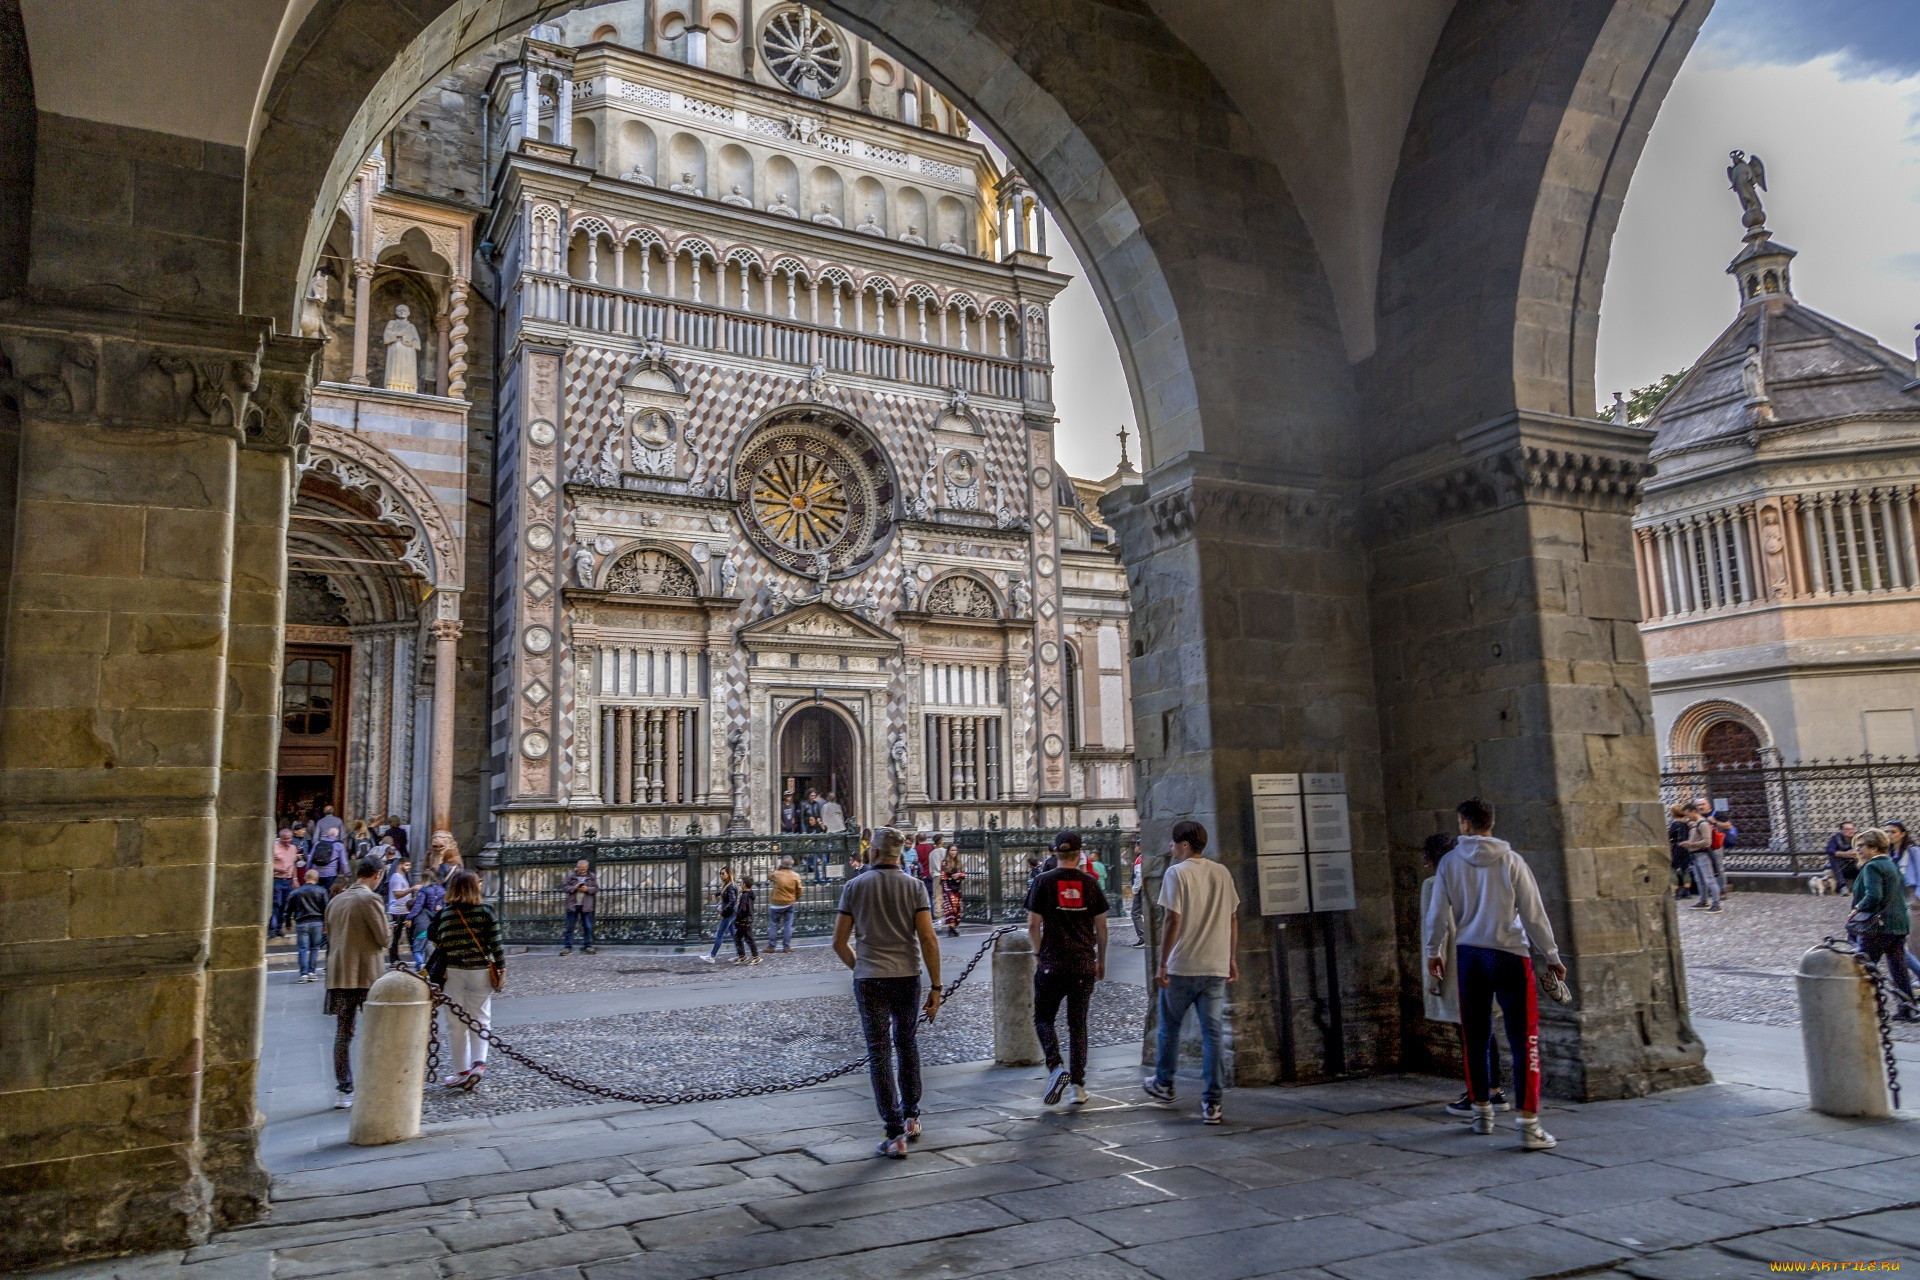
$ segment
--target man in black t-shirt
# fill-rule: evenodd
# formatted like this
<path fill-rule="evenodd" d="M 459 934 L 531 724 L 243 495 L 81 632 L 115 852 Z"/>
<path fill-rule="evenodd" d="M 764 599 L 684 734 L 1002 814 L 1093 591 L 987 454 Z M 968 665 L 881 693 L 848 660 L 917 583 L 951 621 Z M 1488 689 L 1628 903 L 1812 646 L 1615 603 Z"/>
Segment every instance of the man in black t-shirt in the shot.
<path fill-rule="evenodd" d="M 1095 983 L 1104 977 L 1108 902 L 1096 878 L 1080 869 L 1081 847 L 1077 832 L 1062 832 L 1054 844 L 1058 867 L 1034 878 L 1027 897 L 1028 931 L 1038 957 L 1035 984 L 1035 1026 L 1050 1073 L 1045 1099 L 1047 1105 L 1057 1104 L 1071 1084 L 1074 1105 L 1088 1101 L 1084 1080 L 1088 1051 L 1087 1015 Z M 1054 1022 L 1063 999 L 1067 1006 L 1071 1067 L 1063 1066 Z"/>

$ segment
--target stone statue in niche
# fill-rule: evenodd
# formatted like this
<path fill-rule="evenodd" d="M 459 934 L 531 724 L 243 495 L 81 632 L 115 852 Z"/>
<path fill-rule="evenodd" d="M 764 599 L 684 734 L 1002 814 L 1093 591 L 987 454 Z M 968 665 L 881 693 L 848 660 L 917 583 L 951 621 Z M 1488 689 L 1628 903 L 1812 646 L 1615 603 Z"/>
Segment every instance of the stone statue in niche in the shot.
<path fill-rule="evenodd" d="M 731 186 L 731 192 L 721 198 L 721 203 L 735 207 L 752 208 L 751 200 L 745 197 L 739 184 Z"/>
<path fill-rule="evenodd" d="M 903 609 L 908 612 L 917 611 L 919 604 L 919 589 L 917 581 L 909 576 L 902 581 L 902 589 Z"/>
<path fill-rule="evenodd" d="M 1765 382 L 1765 374 L 1763 362 L 1757 345 L 1750 345 L 1741 370 L 1741 377 L 1748 405 L 1766 403 L 1768 399 Z"/>
<path fill-rule="evenodd" d="M 924 247 L 926 243 L 925 238 L 919 235 L 915 226 L 909 225 L 908 229 L 899 239 L 901 243 L 913 246 Z"/>
<path fill-rule="evenodd" d="M 967 253 L 966 247 L 951 235 L 938 246 L 940 251 L 963 255 Z"/>
<path fill-rule="evenodd" d="M 877 215 L 870 211 L 863 220 L 855 229 L 857 233 L 884 238 L 886 232 L 879 225 L 877 221 Z"/>
<path fill-rule="evenodd" d="M 705 193 L 694 183 L 694 175 L 690 170 L 681 174 L 679 181 L 670 185 L 671 192 L 700 197 Z"/>
<path fill-rule="evenodd" d="M 1770 594 L 1777 599 L 1785 599 L 1789 593 L 1790 586 L 1786 538 L 1778 508 L 1767 506 L 1760 509 L 1760 540 Z"/>
<path fill-rule="evenodd" d="M 811 221 L 816 224 L 836 228 L 844 227 L 842 222 L 832 214 L 830 202 L 822 202 L 818 213 L 812 216 Z"/>
<path fill-rule="evenodd" d="M 766 211 L 772 215 L 798 219 L 798 213 L 789 203 L 785 193 L 778 193 L 767 207 Z"/>
<path fill-rule="evenodd" d="M 1013 612 L 1016 617 L 1029 617 L 1032 603 L 1032 594 L 1025 578 L 1017 577 L 1012 580 L 1009 591 Z"/>
<path fill-rule="evenodd" d="M 329 280 L 324 270 L 315 270 L 303 303 L 300 324 L 300 337 L 327 339 L 331 337 L 325 318 L 325 311 L 329 296 Z"/>
<path fill-rule="evenodd" d="M 594 557 L 590 548 L 584 545 L 578 545 L 572 555 L 572 570 L 576 585 L 582 588 L 591 589 L 594 585 Z"/>
<path fill-rule="evenodd" d="M 640 165 L 636 165 L 622 175 L 623 180 L 634 183 L 651 187 L 656 185 L 651 175 L 646 173 Z"/>
<path fill-rule="evenodd" d="M 405 392 L 418 392 L 418 356 L 421 346 L 420 332 L 408 319 L 409 309 L 404 303 L 396 306 L 393 319 L 386 325 L 382 339 L 386 352 L 384 385 L 386 389 Z"/>

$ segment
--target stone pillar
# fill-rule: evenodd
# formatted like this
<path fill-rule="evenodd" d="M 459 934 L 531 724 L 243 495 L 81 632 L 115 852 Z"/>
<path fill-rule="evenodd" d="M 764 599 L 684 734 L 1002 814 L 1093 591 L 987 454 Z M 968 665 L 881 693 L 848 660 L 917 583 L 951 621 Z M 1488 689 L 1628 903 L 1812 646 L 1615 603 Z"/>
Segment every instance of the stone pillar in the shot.
<path fill-rule="evenodd" d="M 270 895 L 286 565 L 285 537 L 291 500 L 297 486 L 296 451 L 306 429 L 305 408 L 319 341 L 280 337 L 268 343 L 245 445 L 236 455 L 232 575 L 228 610 L 226 683 L 211 942 L 208 963 L 199 1125 L 203 1169 L 213 1188 L 213 1225 L 217 1228 L 253 1221 L 267 1208 L 268 1178 L 256 1155 L 262 1119 L 255 1107 L 265 971 L 265 931 Z"/>
<path fill-rule="evenodd" d="M 456 618 L 436 618 L 431 627 L 435 650 L 432 746 L 430 758 L 430 818 L 433 837 L 445 834 L 451 839 L 451 822 L 457 645 L 461 632 L 461 622 Z"/>
<path fill-rule="evenodd" d="M 434 372 L 436 392 L 443 397 L 451 395 L 449 378 L 450 360 L 450 339 L 451 317 L 444 313 L 435 318 L 434 327 L 436 334 L 436 362 Z"/>
<path fill-rule="evenodd" d="M 267 899 L 267 818 L 277 708 L 278 542 L 288 502 L 288 445 L 241 465 L 244 443 L 291 427 L 256 398 L 266 329 L 257 321 L 18 306 L 0 327 L 19 440 L 5 609 L 6 677 L 0 708 L 0 952 L 7 983 L 5 1066 L 0 1073 L 0 1221 L 0 1268 L 69 1253 L 145 1251 L 197 1242 L 217 1220 L 255 1213 L 265 1184 L 252 1153 L 252 1090 L 259 958 Z M 304 412 L 304 374 L 297 389 L 275 408 Z M 249 772 L 222 782 L 230 750 Z"/>
<path fill-rule="evenodd" d="M 445 356 L 446 384 L 445 395 L 454 398 L 464 397 L 466 393 L 465 385 L 469 305 L 468 300 L 470 281 L 464 274 L 455 274 L 452 279 L 449 298 L 449 312 L 448 343 Z"/>
<path fill-rule="evenodd" d="M 370 283 L 376 267 L 372 260 L 356 258 L 352 265 L 354 278 L 355 304 L 351 381 L 355 385 L 369 385 L 369 351 L 371 316 Z"/>

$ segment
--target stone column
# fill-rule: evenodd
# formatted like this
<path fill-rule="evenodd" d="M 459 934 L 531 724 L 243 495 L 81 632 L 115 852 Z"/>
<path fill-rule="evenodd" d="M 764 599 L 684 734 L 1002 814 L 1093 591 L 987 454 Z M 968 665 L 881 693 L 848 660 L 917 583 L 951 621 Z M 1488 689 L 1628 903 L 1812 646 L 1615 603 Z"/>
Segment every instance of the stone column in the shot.
<path fill-rule="evenodd" d="M 351 382 L 356 385 L 369 385 L 369 351 L 371 316 L 370 283 L 375 270 L 374 261 L 357 257 L 352 264 L 355 294 L 355 306 Z"/>
<path fill-rule="evenodd" d="M 285 523 L 289 447 L 241 467 L 242 445 L 269 430 L 256 398 L 266 329 L 257 321 L 14 306 L 0 328 L 12 389 L 0 416 L 14 459 L 5 590 L 6 681 L 0 699 L 0 900 L 8 904 L 0 946 L 8 993 L 0 1161 L 0 1268 L 75 1252 L 137 1252 L 196 1243 L 216 1221 L 256 1213 L 265 1185 L 251 1147 L 258 960 L 267 903 L 266 841 L 277 709 L 278 537 Z M 222 779 L 230 748 L 250 774 Z"/>
<path fill-rule="evenodd" d="M 430 818 L 433 837 L 444 835 L 451 839 L 451 821 L 457 651 L 462 625 L 458 618 L 437 618 L 430 627 L 435 646 L 432 748 L 430 758 Z"/>
<path fill-rule="evenodd" d="M 436 362 L 434 372 L 436 390 L 440 396 L 450 396 L 450 336 L 451 320 L 448 314 L 444 313 L 435 318 L 434 327 L 436 334 Z"/>
<path fill-rule="evenodd" d="M 469 279 L 464 274 L 456 274 L 452 278 L 449 299 L 448 343 L 445 355 L 446 383 L 446 395 L 453 398 L 465 397 L 466 357 L 467 353 Z"/>

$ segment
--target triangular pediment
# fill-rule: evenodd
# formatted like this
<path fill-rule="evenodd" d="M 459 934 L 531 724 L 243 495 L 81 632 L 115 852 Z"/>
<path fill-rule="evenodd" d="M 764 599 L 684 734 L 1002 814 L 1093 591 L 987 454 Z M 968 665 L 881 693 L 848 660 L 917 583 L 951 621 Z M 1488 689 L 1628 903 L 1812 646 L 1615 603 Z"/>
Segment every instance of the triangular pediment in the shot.
<path fill-rule="evenodd" d="M 898 647 L 899 641 L 893 634 L 858 615 L 834 605 L 816 601 L 752 623 L 740 629 L 739 638 L 751 647 L 790 646 L 796 643 L 846 645 L 867 649 L 883 646 L 890 650 Z"/>

